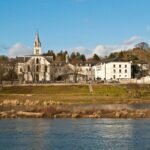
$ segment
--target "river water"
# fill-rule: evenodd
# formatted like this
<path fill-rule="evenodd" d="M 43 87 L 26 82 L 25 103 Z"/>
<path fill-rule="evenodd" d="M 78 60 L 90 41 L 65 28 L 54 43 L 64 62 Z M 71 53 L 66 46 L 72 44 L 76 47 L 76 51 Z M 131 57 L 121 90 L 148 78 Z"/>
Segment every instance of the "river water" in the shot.
<path fill-rule="evenodd" d="M 0 150 L 131 150 L 150 150 L 150 119 L 5 119 L 0 121 Z"/>

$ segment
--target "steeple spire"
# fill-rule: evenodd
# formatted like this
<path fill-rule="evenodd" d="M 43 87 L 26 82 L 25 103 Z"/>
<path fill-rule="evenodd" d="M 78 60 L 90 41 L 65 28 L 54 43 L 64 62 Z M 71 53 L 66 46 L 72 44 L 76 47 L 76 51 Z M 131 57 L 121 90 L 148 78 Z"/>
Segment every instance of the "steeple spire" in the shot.
<path fill-rule="evenodd" d="M 41 42 L 40 41 L 38 32 L 36 32 L 36 38 L 35 36 L 34 46 L 39 47 L 41 47 Z"/>
<path fill-rule="evenodd" d="M 36 34 L 34 42 L 34 55 L 41 55 L 41 42 L 40 41 L 38 32 L 36 32 Z"/>

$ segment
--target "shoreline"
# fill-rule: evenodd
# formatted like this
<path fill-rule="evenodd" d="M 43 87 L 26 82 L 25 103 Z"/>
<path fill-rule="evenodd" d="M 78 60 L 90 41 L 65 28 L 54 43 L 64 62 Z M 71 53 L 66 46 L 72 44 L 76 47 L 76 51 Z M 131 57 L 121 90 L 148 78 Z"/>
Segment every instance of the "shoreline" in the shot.
<path fill-rule="evenodd" d="M 150 85 L 134 85 L 91 85 L 93 90 L 92 93 L 88 85 L 78 85 L 64 86 L 66 85 L 60 86 L 59 85 L 53 86 L 36 86 L 38 87 L 30 86 L 22 86 L 4 87 L 0 92 L 0 119 L 5 118 L 150 118 Z M 130 107 L 133 105 L 135 107 Z"/>
<path fill-rule="evenodd" d="M 45 118 L 49 119 L 60 118 L 93 118 L 100 118 L 105 119 L 103 118 L 126 119 L 130 119 L 145 118 L 146 119 L 150 118 L 150 111 L 148 110 L 138 110 L 134 111 L 126 110 L 121 110 L 117 111 L 113 110 L 111 112 L 107 110 L 100 110 L 97 112 L 92 113 L 90 114 L 72 113 L 68 113 L 50 114 L 46 114 L 39 112 L 30 112 L 20 111 L 16 112 L 13 110 L 10 111 L 0 112 L 0 119 L 7 119 L 12 118 L 10 119 L 25 118 Z"/>
<path fill-rule="evenodd" d="M 122 118 L 126 119 L 131 118 L 135 119 L 138 118 L 150 118 L 150 109 L 146 108 L 142 109 L 135 109 L 137 108 L 131 109 L 133 108 L 129 109 L 128 108 L 121 105 L 118 106 L 118 108 L 113 107 L 113 103 L 112 105 L 110 104 L 107 108 L 107 104 L 105 107 L 100 105 L 96 107 L 90 105 L 67 105 L 53 104 L 55 105 L 41 106 L 26 106 L 28 107 L 22 106 L 15 106 L 11 107 L 7 105 L 8 106 L 3 107 L 3 111 L 1 108 L 0 115 L 0 119 L 9 118 L 51 118 L 49 119 L 58 118 L 114 118 L 118 119 Z"/>

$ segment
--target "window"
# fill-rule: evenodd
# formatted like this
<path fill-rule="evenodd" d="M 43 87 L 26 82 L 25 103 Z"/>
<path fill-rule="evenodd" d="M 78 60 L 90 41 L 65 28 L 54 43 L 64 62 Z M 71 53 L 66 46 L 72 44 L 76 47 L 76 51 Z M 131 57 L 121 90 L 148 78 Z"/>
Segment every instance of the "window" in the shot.
<path fill-rule="evenodd" d="M 127 68 L 127 65 L 125 65 L 125 68 Z"/>
<path fill-rule="evenodd" d="M 36 55 L 39 55 L 39 51 L 40 50 L 36 49 Z"/>
<path fill-rule="evenodd" d="M 39 59 L 37 57 L 36 62 L 36 64 L 39 64 Z"/>
<path fill-rule="evenodd" d="M 39 72 L 39 66 L 36 66 L 36 72 Z"/>
<path fill-rule="evenodd" d="M 114 68 L 113 72 L 116 73 L 116 70 Z"/>
<path fill-rule="evenodd" d="M 23 68 L 20 68 L 20 72 L 23 72 L 22 69 Z"/>
<path fill-rule="evenodd" d="M 116 77 L 117 76 L 113 75 L 113 79 L 116 79 Z"/>
<path fill-rule="evenodd" d="M 47 72 L 47 66 L 45 66 L 45 72 Z"/>
<path fill-rule="evenodd" d="M 127 69 L 125 69 L 125 73 L 127 73 Z"/>
<path fill-rule="evenodd" d="M 119 73 L 121 73 L 121 69 L 119 69 Z"/>
<path fill-rule="evenodd" d="M 28 73 L 30 70 L 30 66 L 28 64 Z"/>
<path fill-rule="evenodd" d="M 114 63 L 113 67 L 115 68 L 116 66 Z"/>
<path fill-rule="evenodd" d="M 121 64 L 120 63 L 119 68 L 121 68 Z"/>

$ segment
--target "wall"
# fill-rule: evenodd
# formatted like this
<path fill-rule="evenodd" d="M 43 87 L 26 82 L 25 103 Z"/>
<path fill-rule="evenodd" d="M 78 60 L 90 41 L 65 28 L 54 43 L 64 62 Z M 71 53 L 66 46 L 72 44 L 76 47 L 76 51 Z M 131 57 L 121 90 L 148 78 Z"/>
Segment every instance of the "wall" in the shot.
<path fill-rule="evenodd" d="M 102 63 L 95 66 L 94 65 L 95 73 L 95 78 L 98 79 L 96 78 L 101 78 L 103 81 L 104 79 L 108 80 L 115 79 L 113 80 L 122 79 L 127 79 L 131 78 L 131 63 L 129 62 L 110 62 L 108 63 Z M 118 71 L 122 70 L 121 71 L 121 72 Z M 124 71 L 126 70 L 127 72 Z"/>

